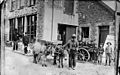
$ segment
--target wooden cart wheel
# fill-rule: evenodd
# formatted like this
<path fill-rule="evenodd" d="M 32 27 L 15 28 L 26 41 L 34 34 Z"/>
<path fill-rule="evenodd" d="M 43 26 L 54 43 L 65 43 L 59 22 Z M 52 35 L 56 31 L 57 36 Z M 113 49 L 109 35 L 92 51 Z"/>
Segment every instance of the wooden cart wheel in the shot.
<path fill-rule="evenodd" d="M 84 61 L 88 61 L 90 59 L 90 55 L 88 51 L 86 50 L 88 49 L 83 48 L 79 48 L 78 51 L 78 60 Z"/>

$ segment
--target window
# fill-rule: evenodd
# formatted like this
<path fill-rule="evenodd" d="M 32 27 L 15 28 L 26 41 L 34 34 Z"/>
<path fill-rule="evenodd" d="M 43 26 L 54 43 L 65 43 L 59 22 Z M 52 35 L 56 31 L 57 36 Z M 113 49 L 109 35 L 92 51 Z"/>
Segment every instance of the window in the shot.
<path fill-rule="evenodd" d="M 64 11 L 65 14 L 72 15 L 74 14 L 74 0 L 68 1 L 70 0 L 65 0 L 64 5 L 65 10 Z"/>
<path fill-rule="evenodd" d="M 29 15 L 31 16 L 27 16 L 27 32 L 29 37 L 29 41 L 31 41 L 36 35 L 36 29 L 37 19 L 37 15 Z"/>
<path fill-rule="evenodd" d="M 89 27 L 82 27 L 82 37 L 85 38 L 89 38 Z"/>
<path fill-rule="evenodd" d="M 59 8 L 61 8 L 63 6 L 62 2 L 64 1 L 62 0 L 54 0 L 54 7 Z"/>
<path fill-rule="evenodd" d="M 36 4 L 36 0 L 26 0 L 27 4 L 27 6 L 31 6 Z"/>
<path fill-rule="evenodd" d="M 19 19 L 18 17 L 18 31 L 19 35 L 23 36 L 24 30 L 24 17 L 20 17 Z"/>
<path fill-rule="evenodd" d="M 30 0 L 30 4 L 33 5 L 37 4 L 36 3 L 36 0 Z"/>
<path fill-rule="evenodd" d="M 15 10 L 16 8 L 15 2 L 16 4 L 15 0 L 11 0 L 11 11 Z"/>
<path fill-rule="evenodd" d="M 14 29 L 15 31 L 15 19 L 11 19 L 9 20 L 10 22 L 10 29 L 9 36 L 9 40 L 12 41 L 13 39 L 12 40 Z"/>

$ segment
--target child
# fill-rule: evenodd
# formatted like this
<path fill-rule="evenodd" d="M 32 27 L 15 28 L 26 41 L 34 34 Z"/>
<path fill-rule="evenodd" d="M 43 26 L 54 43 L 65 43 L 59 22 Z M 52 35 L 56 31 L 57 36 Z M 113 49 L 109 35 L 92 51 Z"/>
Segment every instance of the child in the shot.
<path fill-rule="evenodd" d="M 47 43 L 43 44 L 42 44 L 41 48 L 43 52 L 43 55 L 41 56 L 42 62 L 42 66 L 45 67 L 43 66 L 47 67 L 46 61 L 47 59 L 48 54 L 49 55 L 47 47 Z"/>
<path fill-rule="evenodd" d="M 22 37 L 20 37 L 20 39 L 18 43 L 18 51 L 23 51 L 24 50 L 24 46 L 22 42 Z"/>
<path fill-rule="evenodd" d="M 98 64 L 101 64 L 102 62 L 102 56 L 104 51 L 103 44 L 100 44 L 99 50 L 98 53 Z"/>
<path fill-rule="evenodd" d="M 30 53 L 33 51 L 33 46 L 35 42 L 35 39 L 33 39 L 28 45 L 27 49 L 29 54 Z"/>
<path fill-rule="evenodd" d="M 112 46 L 111 42 L 107 42 L 107 46 L 108 45 L 105 49 L 106 59 L 105 67 L 107 65 L 108 59 L 109 61 L 109 67 L 111 63 L 111 61 L 112 49 L 111 44 Z"/>
<path fill-rule="evenodd" d="M 58 68 L 62 67 L 63 69 L 63 58 L 65 57 L 64 52 L 64 51 L 61 47 L 60 45 L 59 50 L 59 63 Z"/>

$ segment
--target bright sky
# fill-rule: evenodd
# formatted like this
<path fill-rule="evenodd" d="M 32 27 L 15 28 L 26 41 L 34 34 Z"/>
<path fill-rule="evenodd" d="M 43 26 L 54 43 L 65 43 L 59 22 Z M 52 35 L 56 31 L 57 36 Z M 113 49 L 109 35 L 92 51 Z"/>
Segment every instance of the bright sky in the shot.
<path fill-rule="evenodd" d="M 114 11 L 115 9 L 115 1 L 103 1 L 103 2 L 113 9 Z"/>
<path fill-rule="evenodd" d="M 2 1 L 4 0 L 0 0 L 0 4 Z"/>

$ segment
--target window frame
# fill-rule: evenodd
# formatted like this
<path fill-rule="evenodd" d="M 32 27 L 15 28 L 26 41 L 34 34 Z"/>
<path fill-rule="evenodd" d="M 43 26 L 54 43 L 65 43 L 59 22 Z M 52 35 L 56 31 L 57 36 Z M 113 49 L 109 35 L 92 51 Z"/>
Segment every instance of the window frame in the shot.
<path fill-rule="evenodd" d="M 15 18 L 11 18 L 13 19 L 9 19 L 10 26 L 9 35 L 9 41 L 13 41 L 13 37 L 12 39 L 13 35 L 13 32 L 15 28 L 16 23 Z"/>
<path fill-rule="evenodd" d="M 27 30 L 27 34 L 29 37 L 29 43 L 35 36 L 36 38 L 36 33 L 37 21 L 37 14 L 33 14 L 35 15 L 28 15 L 27 18 L 27 28 L 26 26 Z M 34 20 L 34 22 L 32 24 L 32 18 Z M 35 29 L 32 29 L 33 28 Z M 32 31 L 33 31 L 33 32 L 32 33 Z M 32 38 L 32 36 L 33 36 L 33 37 Z M 34 19 L 33 18 L 34 17 Z"/>
<path fill-rule="evenodd" d="M 90 33 L 89 35 L 89 33 L 90 27 L 81 27 L 82 31 L 82 37 L 85 38 L 89 38 Z M 87 29 L 88 29 L 88 30 L 87 31 Z M 88 35 L 87 36 L 87 34 L 88 34 Z"/>
<path fill-rule="evenodd" d="M 25 17 L 23 15 L 22 17 L 18 17 L 17 19 L 18 23 L 18 33 L 23 36 L 21 37 L 23 37 L 24 30 L 25 22 Z M 19 22 L 20 22 L 20 23 L 19 24 Z"/>

